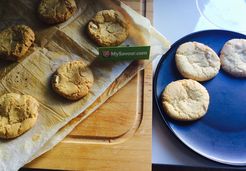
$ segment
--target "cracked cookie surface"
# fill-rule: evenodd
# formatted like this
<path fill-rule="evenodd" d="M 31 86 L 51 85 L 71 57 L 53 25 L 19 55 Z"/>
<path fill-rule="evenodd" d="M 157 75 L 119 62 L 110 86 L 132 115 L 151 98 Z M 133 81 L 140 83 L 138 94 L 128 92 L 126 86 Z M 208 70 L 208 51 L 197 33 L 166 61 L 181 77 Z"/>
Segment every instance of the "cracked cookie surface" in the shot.
<path fill-rule="evenodd" d="M 70 18 L 74 14 L 77 9 L 77 6 L 75 0 L 41 0 L 41 1 L 38 8 L 38 13 L 41 20 L 46 23 L 51 24 L 55 24 L 64 22 Z"/>
<path fill-rule="evenodd" d="M 4 29 L 4 30 L 0 32 L 0 57 L 4 59 L 11 60 L 15 61 L 21 58 L 26 54 L 28 50 L 34 42 L 35 38 L 35 35 L 33 31 L 30 27 L 23 25 L 17 25 Z"/>
<path fill-rule="evenodd" d="M 246 39 L 232 39 L 228 41 L 227 41 L 223 47 L 221 51 L 220 57 L 221 63 L 223 70 L 232 75 L 236 77 L 246 77 Z"/>
<path fill-rule="evenodd" d="M 22 134 L 33 127 L 36 122 L 38 115 L 38 110 L 39 104 L 37 100 L 31 96 L 27 95 L 22 95 L 14 93 L 9 93 L 2 95 L 0 98 L 0 137 L 5 139 L 14 138 L 21 135 Z"/>
<path fill-rule="evenodd" d="M 91 20 L 88 24 L 88 33 L 91 38 L 92 39 L 100 46 L 115 46 L 119 45 L 127 39 L 128 35 L 128 28 L 127 23 L 122 14 L 117 11 L 111 10 L 102 10 L 104 11 L 99 11 Z"/>
<path fill-rule="evenodd" d="M 170 116 L 172 119 L 184 121 L 193 121 L 198 119 L 204 116 L 206 113 L 208 109 L 209 103 L 209 95 L 206 89 L 206 88 L 196 81 L 188 79 L 184 79 L 182 80 L 174 81 L 167 85 L 162 94 L 162 104 L 168 116 Z"/>
<path fill-rule="evenodd" d="M 216 76 L 218 74 L 220 67 L 220 60 L 217 54 L 209 47 L 201 43 L 195 42 L 186 42 L 178 47 L 175 57 L 176 64 L 177 68 L 183 77 L 199 81 L 204 81 L 209 80 Z"/>
<path fill-rule="evenodd" d="M 82 98 L 88 94 L 93 84 L 94 80 L 93 74 L 92 73 L 90 69 L 81 61 L 73 61 L 64 64 L 59 67 L 53 76 L 51 84 L 52 84 L 53 90 L 62 96 L 70 100 L 78 100 Z"/>

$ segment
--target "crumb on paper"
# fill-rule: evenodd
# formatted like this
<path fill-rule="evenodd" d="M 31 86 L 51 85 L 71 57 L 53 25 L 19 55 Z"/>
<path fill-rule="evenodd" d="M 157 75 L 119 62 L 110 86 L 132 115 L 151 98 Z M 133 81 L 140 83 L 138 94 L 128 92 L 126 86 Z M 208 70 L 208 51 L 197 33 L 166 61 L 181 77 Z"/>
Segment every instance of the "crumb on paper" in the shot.
<path fill-rule="evenodd" d="M 37 141 L 40 139 L 40 135 L 35 134 L 35 135 L 32 136 L 32 141 L 36 142 Z"/>

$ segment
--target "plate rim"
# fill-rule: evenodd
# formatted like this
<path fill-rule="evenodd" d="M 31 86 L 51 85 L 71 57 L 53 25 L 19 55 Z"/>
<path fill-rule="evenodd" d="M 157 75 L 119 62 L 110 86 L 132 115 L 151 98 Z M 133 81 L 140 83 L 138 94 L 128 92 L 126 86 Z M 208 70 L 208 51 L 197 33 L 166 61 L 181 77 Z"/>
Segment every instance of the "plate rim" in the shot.
<path fill-rule="evenodd" d="M 178 45 L 184 40 L 194 35 L 201 34 L 208 32 L 223 32 L 227 34 L 236 34 L 246 38 L 246 35 L 241 33 L 229 30 L 219 29 L 209 29 L 205 30 L 202 30 L 194 32 L 193 32 L 182 37 L 173 43 L 170 47 L 168 51 L 164 54 L 162 56 L 158 63 L 154 74 L 153 85 L 153 89 L 155 105 L 156 106 L 158 110 L 157 110 L 162 119 L 169 130 L 181 143 L 197 154 L 198 154 L 203 157 L 212 161 L 217 162 L 221 164 L 224 164 L 234 166 L 246 166 L 246 160 L 245 158 L 245 162 L 232 162 L 225 160 L 218 159 L 201 152 L 200 151 L 193 148 L 187 143 L 180 138 L 170 126 L 163 114 L 162 112 L 163 110 L 160 106 L 160 101 L 158 96 L 157 95 L 157 80 L 159 71 L 162 64 L 172 51 L 173 47 L 177 46 Z"/>

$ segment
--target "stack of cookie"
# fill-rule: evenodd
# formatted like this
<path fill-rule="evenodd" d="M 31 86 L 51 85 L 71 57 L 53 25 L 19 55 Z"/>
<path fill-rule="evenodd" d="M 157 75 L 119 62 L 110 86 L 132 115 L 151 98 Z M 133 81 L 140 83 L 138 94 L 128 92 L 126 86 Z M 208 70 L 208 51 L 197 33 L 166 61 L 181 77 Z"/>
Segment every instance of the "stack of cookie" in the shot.
<path fill-rule="evenodd" d="M 169 84 L 164 90 L 162 94 L 162 103 L 165 110 L 169 117 L 176 120 L 187 121 L 193 121 L 199 119 L 205 115 L 208 109 L 209 103 L 209 94 L 205 87 L 198 82 L 207 81 L 215 77 L 219 72 L 221 64 L 222 68 L 228 73 L 234 76 L 239 77 L 246 77 L 246 40 L 242 39 L 233 39 L 226 42 L 220 53 L 220 59 L 218 56 L 211 48 L 201 43 L 197 42 L 187 42 L 179 46 L 176 52 L 175 59 L 176 64 L 177 68 L 180 73 L 185 79 L 176 81 Z"/>

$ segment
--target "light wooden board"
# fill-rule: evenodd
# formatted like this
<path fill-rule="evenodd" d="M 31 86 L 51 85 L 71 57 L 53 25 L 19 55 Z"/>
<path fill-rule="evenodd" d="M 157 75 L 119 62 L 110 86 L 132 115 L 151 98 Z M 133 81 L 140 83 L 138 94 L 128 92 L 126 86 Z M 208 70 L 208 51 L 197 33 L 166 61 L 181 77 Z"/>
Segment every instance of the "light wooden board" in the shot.
<path fill-rule="evenodd" d="M 96 111 L 89 117 L 81 123 L 61 142 L 53 149 L 35 160 L 26 166 L 30 168 L 60 169 L 67 170 L 136 170 L 147 171 L 151 170 L 151 160 L 152 108 L 152 69 L 151 64 L 144 70 L 140 72 L 124 87 L 108 100 Z M 130 6 L 131 6 L 139 12 L 143 14 L 143 2 L 139 0 L 140 1 L 124 1 Z"/>
<path fill-rule="evenodd" d="M 87 118 L 83 123 L 78 125 L 70 134 L 70 136 L 75 137 L 79 137 L 82 135 L 85 137 L 94 137 L 113 138 L 118 137 L 126 133 L 132 126 L 136 116 L 138 103 L 139 87 L 137 86 L 138 82 L 137 76 L 133 80 L 116 95 L 108 100 L 96 111 L 95 116 L 94 114 Z M 132 98 L 126 98 L 130 96 Z"/>

